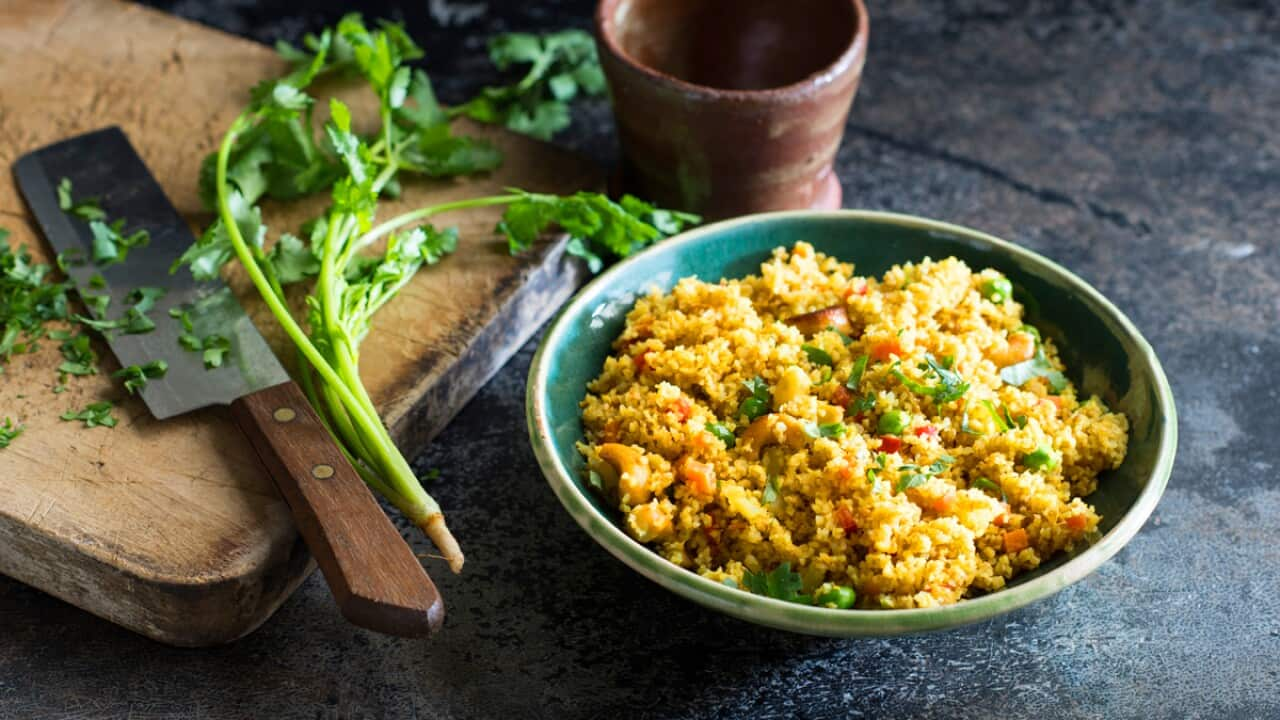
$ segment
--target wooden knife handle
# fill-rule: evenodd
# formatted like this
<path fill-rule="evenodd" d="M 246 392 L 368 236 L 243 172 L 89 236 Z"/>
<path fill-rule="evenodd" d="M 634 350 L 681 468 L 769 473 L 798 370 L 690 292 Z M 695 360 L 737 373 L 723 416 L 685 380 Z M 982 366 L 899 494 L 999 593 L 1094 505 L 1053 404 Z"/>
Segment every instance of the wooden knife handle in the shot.
<path fill-rule="evenodd" d="M 345 457 L 297 384 L 291 381 L 242 397 L 230 405 L 235 419 L 254 446 L 289 505 L 300 532 L 319 565 L 343 615 L 355 625 L 382 633 L 405 637 L 420 637 L 438 629 L 444 618 L 444 606 L 439 593 L 404 539 L 400 536 L 359 475 Z"/>

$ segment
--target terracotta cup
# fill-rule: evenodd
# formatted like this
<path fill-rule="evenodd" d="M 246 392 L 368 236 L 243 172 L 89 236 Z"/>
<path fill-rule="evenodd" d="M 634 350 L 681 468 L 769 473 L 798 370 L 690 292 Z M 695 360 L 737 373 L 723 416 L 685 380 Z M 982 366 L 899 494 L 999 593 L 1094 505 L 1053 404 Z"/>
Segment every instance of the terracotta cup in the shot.
<path fill-rule="evenodd" d="M 610 89 L 622 150 L 622 188 L 661 205 L 701 213 L 709 219 L 780 209 L 840 207 L 842 193 L 832 165 L 865 61 L 870 21 L 861 0 L 601 0 L 596 13 L 597 36 L 602 66 Z"/>

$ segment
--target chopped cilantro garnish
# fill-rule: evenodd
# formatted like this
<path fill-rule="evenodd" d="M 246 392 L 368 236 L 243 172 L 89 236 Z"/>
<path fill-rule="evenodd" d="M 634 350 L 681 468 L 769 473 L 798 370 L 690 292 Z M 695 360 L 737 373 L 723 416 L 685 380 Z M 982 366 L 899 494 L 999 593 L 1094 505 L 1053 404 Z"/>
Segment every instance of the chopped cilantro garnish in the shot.
<path fill-rule="evenodd" d="M 1068 382 L 1064 374 L 1056 369 L 1047 359 L 1041 346 L 1038 346 L 1034 358 L 1005 367 L 1000 372 L 1000 377 L 1005 383 L 1020 387 L 1030 380 L 1036 377 L 1042 377 L 1046 379 L 1053 394 L 1060 394 L 1066 387 Z"/>
<path fill-rule="evenodd" d="M 866 413 L 874 409 L 876 402 L 875 394 L 869 393 L 861 398 L 854 401 L 848 410 L 854 414 Z"/>
<path fill-rule="evenodd" d="M 977 436 L 983 436 L 983 432 L 975 428 L 969 423 L 968 408 L 968 400 L 961 409 L 961 433 Z"/>
<path fill-rule="evenodd" d="M 98 265 L 109 265 L 125 261 L 130 249 L 147 245 L 150 239 L 149 232 L 144 229 L 126 233 L 124 229 L 125 219 L 119 219 L 109 224 L 101 220 L 90 221 L 89 226 L 92 234 L 91 255 L 93 262 Z"/>
<path fill-rule="evenodd" d="M 893 375 L 909 389 L 918 394 L 930 397 L 938 404 L 943 404 L 959 399 L 969 390 L 970 386 L 958 373 L 945 367 L 937 361 L 930 353 L 926 357 L 927 376 L 936 377 L 938 381 L 938 385 L 928 386 L 910 379 L 895 365 L 891 371 Z"/>
<path fill-rule="evenodd" d="M 744 386 L 750 395 L 739 405 L 739 414 L 744 415 L 750 420 L 754 420 L 768 412 L 772 402 L 772 397 L 768 384 L 761 378 L 757 376 L 751 380 L 745 381 Z"/>
<path fill-rule="evenodd" d="M 766 505 L 773 505 L 778 499 L 780 495 L 781 477 L 771 474 L 767 476 L 765 488 L 762 493 L 762 502 Z"/>
<path fill-rule="evenodd" d="M 1007 502 L 1007 496 L 1001 487 L 986 477 L 979 477 L 971 483 L 971 486 L 991 493 L 998 493 L 1002 501 Z"/>
<path fill-rule="evenodd" d="M 848 428 L 841 422 L 837 422 L 821 424 L 810 422 L 804 422 L 805 433 L 814 438 L 837 438 L 843 436 Z"/>
<path fill-rule="evenodd" d="M 802 582 L 799 575 L 791 571 L 789 562 L 784 562 L 768 573 L 754 573 L 746 570 L 743 575 L 743 585 L 752 593 L 789 602 L 808 603 L 810 599 L 799 592 L 802 587 Z"/>
<path fill-rule="evenodd" d="M 153 308 L 157 301 L 167 293 L 166 289 L 159 287 L 144 287 L 135 288 L 126 298 L 126 301 L 132 305 L 141 313 L 147 313 Z"/>
<path fill-rule="evenodd" d="M 828 325 L 825 329 L 826 331 L 835 333 L 841 340 L 844 345 L 847 346 L 851 345 L 854 341 L 852 337 L 842 332 L 834 325 Z"/>
<path fill-rule="evenodd" d="M 6 417 L 0 424 L 0 449 L 8 447 L 12 441 L 22 434 L 25 428 L 23 425 L 16 424 L 10 418 Z"/>
<path fill-rule="evenodd" d="M 856 391 L 858 388 L 867 365 L 869 359 L 867 355 L 861 355 L 855 360 L 851 369 L 849 378 L 846 382 L 845 387 L 852 391 Z"/>
<path fill-rule="evenodd" d="M 202 358 L 206 368 L 217 368 L 222 366 L 226 355 L 231 349 L 230 343 L 228 339 L 220 335 L 210 335 L 202 339 Z"/>
<path fill-rule="evenodd" d="M 60 416 L 63 421 L 74 421 L 78 420 L 84 422 L 84 427 L 89 428 L 100 426 L 111 428 L 116 426 L 118 420 L 110 414 L 113 404 L 109 401 L 101 401 L 89 405 L 79 412 L 69 411 Z"/>
<path fill-rule="evenodd" d="M 711 423 L 707 425 L 707 430 L 712 433 L 715 437 L 722 441 L 727 449 L 733 448 L 736 443 L 736 437 L 725 425 L 717 422 L 718 423 Z"/>
<path fill-rule="evenodd" d="M 113 373 L 112 378 L 123 379 L 125 388 L 133 395 L 146 386 L 148 380 L 163 377 L 167 371 L 167 363 L 163 360 L 157 360 L 141 365 L 131 365 Z"/>
<path fill-rule="evenodd" d="M 942 455 L 938 460 L 923 468 L 913 464 L 899 466 L 899 479 L 894 491 L 900 493 L 907 489 L 918 486 L 926 482 L 929 477 L 935 476 L 945 471 L 948 466 L 954 462 L 954 458 L 948 455 Z"/>
<path fill-rule="evenodd" d="M 1060 460 L 1060 456 L 1049 447 L 1045 446 L 1040 446 L 1035 450 L 1022 458 L 1022 464 L 1026 467 L 1032 470 L 1051 470 L 1057 466 Z"/>
<path fill-rule="evenodd" d="M 1014 416 L 1002 402 L 998 409 L 990 400 L 984 399 L 981 402 L 996 423 L 997 429 L 1000 433 L 1010 432 L 1014 427 L 1021 428 L 1026 427 L 1027 421 L 1027 417 L 1023 415 Z"/>
<path fill-rule="evenodd" d="M 76 216 L 85 221 L 102 220 L 106 218 L 106 214 L 101 208 L 97 198 L 86 198 L 76 202 L 72 195 L 72 184 L 69 178 L 63 177 L 57 187 L 58 202 L 60 209 Z"/>
<path fill-rule="evenodd" d="M 80 293 L 81 300 L 94 316 L 101 319 L 105 317 L 110 301 L 110 295 L 88 295 L 84 293 Z"/>
<path fill-rule="evenodd" d="M 831 366 L 834 361 L 830 354 L 818 347 L 806 344 L 802 344 L 801 348 L 811 362 L 818 365 Z"/>

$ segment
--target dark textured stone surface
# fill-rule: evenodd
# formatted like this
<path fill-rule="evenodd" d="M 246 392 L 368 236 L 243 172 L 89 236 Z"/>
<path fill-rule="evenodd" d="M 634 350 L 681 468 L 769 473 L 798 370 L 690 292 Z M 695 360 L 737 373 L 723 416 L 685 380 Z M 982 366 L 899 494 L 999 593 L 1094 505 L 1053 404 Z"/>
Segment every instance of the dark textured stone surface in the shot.
<path fill-rule="evenodd" d="M 1072 268 L 1114 300 L 1147 334 L 1171 376 L 1180 411 L 1181 449 L 1170 487 L 1150 523 L 1126 549 L 1095 574 L 1051 599 L 995 621 L 943 634 L 873 641 L 823 641 L 764 630 L 704 611 L 644 581 L 597 547 L 565 514 L 543 481 L 526 443 L 521 401 L 532 346 L 511 361 L 418 462 L 444 471 L 433 490 L 469 553 L 462 578 L 431 567 L 450 608 L 445 630 L 430 643 L 392 640 L 356 631 L 341 620 L 316 576 L 257 634 L 226 648 L 185 652 L 158 646 L 12 581 L 0 579 L 0 716 L 11 717 L 728 717 L 1037 717 L 1280 718 L 1279 486 L 1275 481 L 1278 386 L 1267 374 L 1279 358 L 1280 272 L 1280 10 L 1269 2 L 1165 3 L 974 1 L 872 3 L 873 32 L 867 71 L 839 160 L 847 205 L 911 212 L 968 224 L 1031 246 Z M 386 2 L 363 2 L 367 14 L 404 15 L 432 54 L 430 66 L 446 98 L 456 98 L 487 78 L 478 39 L 497 30 L 587 25 L 589 2 L 489 5 L 479 17 L 446 32 L 428 9 L 447 4 L 420 0 L 399 13 Z M 263 40 L 294 36 L 335 18 L 340 11 L 287 11 L 285 0 L 156 1 L 181 14 Z M 608 110 L 597 102 L 560 141 L 605 157 L 613 154 Z"/>

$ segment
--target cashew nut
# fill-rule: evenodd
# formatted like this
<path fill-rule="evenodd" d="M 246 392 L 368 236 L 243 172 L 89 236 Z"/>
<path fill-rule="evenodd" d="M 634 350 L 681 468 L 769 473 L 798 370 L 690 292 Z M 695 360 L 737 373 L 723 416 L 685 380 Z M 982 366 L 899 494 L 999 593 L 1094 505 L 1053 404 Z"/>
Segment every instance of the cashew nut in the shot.
<path fill-rule="evenodd" d="M 802 424 L 797 420 L 787 415 L 772 413 L 756 419 L 742 432 L 741 443 L 744 451 L 752 458 L 758 458 L 760 453 L 766 446 L 781 443 L 793 449 L 802 448 L 809 438 Z"/>
<path fill-rule="evenodd" d="M 779 408 L 791 401 L 808 393 L 811 383 L 807 373 L 797 366 L 791 366 L 784 370 L 781 377 L 773 389 L 773 398 L 775 409 Z"/>
<path fill-rule="evenodd" d="M 604 443 L 597 449 L 597 455 L 608 466 L 602 467 L 592 467 L 601 475 L 607 488 L 617 487 L 621 496 L 629 505 L 636 506 L 648 501 L 652 493 L 648 487 L 649 470 L 642 454 L 632 447 L 616 443 Z"/>

